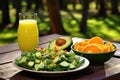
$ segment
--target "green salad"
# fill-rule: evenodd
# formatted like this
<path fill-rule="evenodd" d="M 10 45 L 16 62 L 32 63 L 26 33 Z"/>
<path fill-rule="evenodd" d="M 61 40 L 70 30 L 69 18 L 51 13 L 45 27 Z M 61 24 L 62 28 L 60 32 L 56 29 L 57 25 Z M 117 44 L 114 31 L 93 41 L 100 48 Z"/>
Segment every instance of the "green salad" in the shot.
<path fill-rule="evenodd" d="M 56 49 L 42 48 L 38 48 L 40 49 L 36 49 L 30 52 L 22 52 L 21 57 L 20 57 L 15 60 L 15 64 L 19 65 L 18 66 L 26 68 L 31 70 L 40 71 L 65 71 L 75 69 L 79 67 L 83 64 L 85 60 L 83 59 L 84 60 L 80 60 L 80 57 L 77 56 L 76 58 L 76 55 L 72 52 L 68 52 L 64 50 L 59 50 L 55 48 Z"/>

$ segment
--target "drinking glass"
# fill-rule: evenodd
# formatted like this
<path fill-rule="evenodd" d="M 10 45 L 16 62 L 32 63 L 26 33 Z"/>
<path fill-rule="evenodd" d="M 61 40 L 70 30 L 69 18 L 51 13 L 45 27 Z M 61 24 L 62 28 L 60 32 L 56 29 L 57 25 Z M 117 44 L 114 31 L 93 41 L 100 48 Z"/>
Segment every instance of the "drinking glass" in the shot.
<path fill-rule="evenodd" d="M 37 13 L 31 12 L 21 12 L 23 13 L 19 13 L 19 18 L 18 33 L 18 44 L 21 51 L 27 52 L 31 51 L 35 48 L 37 48 L 39 39 L 39 36 L 37 24 L 37 18 L 36 20 L 37 16 Z"/>

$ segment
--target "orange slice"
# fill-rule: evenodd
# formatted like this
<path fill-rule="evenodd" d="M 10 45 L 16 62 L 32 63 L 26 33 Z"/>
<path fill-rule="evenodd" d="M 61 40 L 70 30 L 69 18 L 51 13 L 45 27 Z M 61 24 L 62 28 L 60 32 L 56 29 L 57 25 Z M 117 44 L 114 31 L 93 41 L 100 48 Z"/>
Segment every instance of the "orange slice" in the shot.
<path fill-rule="evenodd" d="M 81 51 L 81 52 L 90 53 L 100 53 L 104 51 L 100 48 L 102 47 L 100 47 L 95 44 L 89 44 L 85 46 Z"/>
<path fill-rule="evenodd" d="M 110 51 L 116 50 L 115 49 L 115 48 L 111 42 L 107 42 L 106 45 L 110 47 Z"/>
<path fill-rule="evenodd" d="M 83 46 L 79 46 L 78 49 L 78 51 L 82 52 L 81 51 L 83 48 Z"/>
<path fill-rule="evenodd" d="M 81 46 L 87 46 L 85 45 L 89 44 L 89 40 L 85 40 L 81 43 L 84 45 Z"/>
<path fill-rule="evenodd" d="M 109 46 L 105 44 L 103 47 L 103 52 L 110 52 L 110 46 Z"/>
<path fill-rule="evenodd" d="M 97 36 L 94 37 L 89 40 L 89 44 L 104 44 L 104 41 L 102 40 L 103 39 Z"/>
<path fill-rule="evenodd" d="M 79 42 L 76 42 L 73 47 L 75 50 L 78 50 L 79 44 Z"/>

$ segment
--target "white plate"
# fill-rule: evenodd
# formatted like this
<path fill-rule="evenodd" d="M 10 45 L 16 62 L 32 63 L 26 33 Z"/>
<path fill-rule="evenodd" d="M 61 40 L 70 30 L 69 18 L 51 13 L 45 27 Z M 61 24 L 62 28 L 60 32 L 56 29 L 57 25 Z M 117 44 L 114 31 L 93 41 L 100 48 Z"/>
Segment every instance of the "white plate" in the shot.
<path fill-rule="evenodd" d="M 89 66 L 90 62 L 89 64 L 88 58 L 87 60 L 85 57 L 80 57 L 80 60 L 83 60 L 84 59 L 85 61 L 81 66 L 75 69 L 66 71 L 37 71 L 24 68 L 19 66 L 15 64 L 15 62 L 16 58 L 13 62 L 13 65 L 17 68 L 21 70 L 22 70 L 35 73 L 39 73 L 44 75 L 48 74 L 47 75 L 51 74 L 49 75 L 53 74 L 54 75 L 58 74 L 62 74 L 65 73 L 65 74 L 77 71 L 82 70 Z"/>

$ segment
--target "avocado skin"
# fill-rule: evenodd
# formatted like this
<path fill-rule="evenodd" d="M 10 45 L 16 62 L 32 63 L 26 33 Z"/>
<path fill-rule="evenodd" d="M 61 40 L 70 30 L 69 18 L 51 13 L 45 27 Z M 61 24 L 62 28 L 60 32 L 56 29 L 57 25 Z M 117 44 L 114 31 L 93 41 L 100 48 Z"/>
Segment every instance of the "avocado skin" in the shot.
<path fill-rule="evenodd" d="M 52 40 L 49 44 L 48 47 L 48 48 L 53 49 L 56 47 L 61 50 L 65 50 L 70 51 L 71 49 L 71 45 L 73 44 L 72 37 L 70 36 L 63 36 L 62 39 L 63 37 L 66 41 L 66 44 L 65 44 L 61 46 L 57 46 L 56 41 L 57 39 Z"/>
<path fill-rule="evenodd" d="M 71 45 L 74 43 L 72 42 L 69 46 L 62 50 L 66 50 L 69 51 L 71 50 Z"/>

